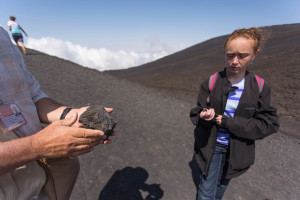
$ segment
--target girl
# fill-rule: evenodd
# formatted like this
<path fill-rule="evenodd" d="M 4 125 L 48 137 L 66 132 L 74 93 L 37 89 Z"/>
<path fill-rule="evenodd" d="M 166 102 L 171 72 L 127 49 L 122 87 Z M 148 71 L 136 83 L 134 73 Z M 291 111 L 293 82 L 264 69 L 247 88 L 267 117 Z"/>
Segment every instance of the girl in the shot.
<path fill-rule="evenodd" d="M 198 187 L 198 200 L 207 199 L 221 199 L 231 178 L 238 176 L 245 172 L 254 162 L 255 140 L 263 138 L 279 130 L 279 126 L 278 117 L 276 113 L 276 109 L 271 105 L 271 92 L 269 87 L 263 83 L 263 79 L 248 71 L 247 69 L 253 62 L 260 51 L 260 45 L 262 36 L 257 28 L 251 28 L 247 29 L 239 29 L 230 34 L 226 41 L 224 47 L 226 69 L 217 73 L 213 79 L 209 78 L 204 81 L 200 88 L 197 105 L 190 113 L 191 120 L 195 126 L 195 158 L 201 171 L 200 180 Z"/>

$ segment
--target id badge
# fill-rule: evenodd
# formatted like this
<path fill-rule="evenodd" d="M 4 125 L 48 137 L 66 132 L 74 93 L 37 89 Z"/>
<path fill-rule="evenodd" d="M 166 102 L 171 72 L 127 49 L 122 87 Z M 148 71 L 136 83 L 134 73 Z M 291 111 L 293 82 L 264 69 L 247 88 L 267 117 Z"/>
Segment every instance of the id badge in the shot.
<path fill-rule="evenodd" d="M 7 132 L 12 130 L 26 123 L 26 121 L 16 104 L 6 104 L 0 106 L 0 126 L 3 132 L 3 133 L 7 133 Z"/>

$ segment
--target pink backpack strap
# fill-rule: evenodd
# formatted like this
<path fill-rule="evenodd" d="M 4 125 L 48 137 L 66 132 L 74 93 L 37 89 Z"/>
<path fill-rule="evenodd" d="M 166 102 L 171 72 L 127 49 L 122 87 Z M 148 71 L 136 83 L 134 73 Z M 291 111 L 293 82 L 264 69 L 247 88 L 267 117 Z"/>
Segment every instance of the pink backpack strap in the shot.
<path fill-rule="evenodd" d="M 214 73 L 214 74 L 210 76 L 209 81 L 209 89 L 211 93 L 213 89 L 218 75 L 218 72 Z"/>
<path fill-rule="evenodd" d="M 208 84 L 209 88 L 210 93 L 211 93 L 214 87 L 216 80 L 218 76 L 218 72 L 214 73 L 214 74 L 210 76 L 209 81 L 209 86 Z M 209 94 L 206 101 L 207 103 L 208 105 L 210 101 L 210 94 Z"/>
<path fill-rule="evenodd" d="M 254 73 L 257 82 L 258 84 L 259 89 L 259 93 L 260 95 L 262 91 L 264 86 L 264 79 L 255 74 Z"/>

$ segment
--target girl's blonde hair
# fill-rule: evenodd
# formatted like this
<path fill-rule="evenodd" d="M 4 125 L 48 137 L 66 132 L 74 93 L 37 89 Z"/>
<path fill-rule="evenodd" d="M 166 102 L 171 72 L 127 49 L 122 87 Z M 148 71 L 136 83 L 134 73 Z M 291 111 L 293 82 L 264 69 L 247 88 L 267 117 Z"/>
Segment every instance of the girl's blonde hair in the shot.
<path fill-rule="evenodd" d="M 248 39 L 252 39 L 254 42 L 254 52 L 258 52 L 256 51 L 260 48 L 262 41 L 263 37 L 260 30 L 258 28 L 252 27 L 248 29 L 238 29 L 234 31 L 234 32 L 229 35 L 224 44 L 225 49 L 227 44 L 227 42 L 232 40 L 236 38 L 241 37 Z"/>

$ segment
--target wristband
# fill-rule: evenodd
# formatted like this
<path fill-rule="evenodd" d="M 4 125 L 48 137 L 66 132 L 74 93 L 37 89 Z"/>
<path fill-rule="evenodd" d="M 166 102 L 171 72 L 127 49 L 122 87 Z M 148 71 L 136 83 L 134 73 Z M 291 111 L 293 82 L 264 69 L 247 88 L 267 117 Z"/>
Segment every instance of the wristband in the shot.
<path fill-rule="evenodd" d="M 68 107 L 64 109 L 60 117 L 60 120 L 65 119 L 66 115 L 70 112 L 71 109 L 74 109 L 72 107 Z"/>

